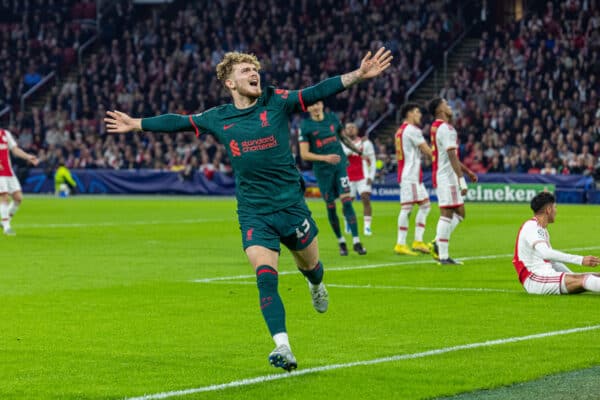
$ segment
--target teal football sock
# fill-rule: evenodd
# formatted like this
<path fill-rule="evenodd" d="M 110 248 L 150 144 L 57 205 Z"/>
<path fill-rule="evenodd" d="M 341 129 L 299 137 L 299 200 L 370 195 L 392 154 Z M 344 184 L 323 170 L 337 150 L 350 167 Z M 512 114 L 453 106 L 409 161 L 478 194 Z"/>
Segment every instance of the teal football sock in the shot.
<path fill-rule="evenodd" d="M 349 198 L 342 199 L 343 209 L 343 213 L 347 221 L 351 231 L 353 237 L 358 237 L 358 227 L 356 215 L 352 205 L 352 200 L 353 199 Z"/>
<path fill-rule="evenodd" d="M 342 236 L 341 232 L 339 219 L 337 215 L 335 202 L 328 202 L 327 204 L 326 202 L 329 222 L 337 238 L 341 238 Z"/>
<path fill-rule="evenodd" d="M 322 282 L 324 273 L 324 269 L 322 263 L 319 261 L 315 267 L 311 270 L 305 270 L 299 269 L 302 274 L 306 277 L 311 284 L 316 285 L 320 284 Z"/>
<path fill-rule="evenodd" d="M 280 296 L 278 292 L 278 272 L 273 268 L 263 264 L 256 269 L 257 281 L 257 286 L 259 291 L 260 305 L 263 316 L 272 336 L 278 333 L 286 332 L 285 319 L 285 310 Z"/>

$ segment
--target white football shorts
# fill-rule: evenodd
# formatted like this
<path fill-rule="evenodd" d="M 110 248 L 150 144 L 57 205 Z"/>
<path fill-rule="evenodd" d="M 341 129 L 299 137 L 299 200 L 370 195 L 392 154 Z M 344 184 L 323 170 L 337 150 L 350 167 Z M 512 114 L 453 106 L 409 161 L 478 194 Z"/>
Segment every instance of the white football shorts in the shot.
<path fill-rule="evenodd" d="M 362 179 L 358 181 L 350 181 L 350 192 L 352 197 L 355 198 L 358 194 L 367 193 L 371 193 L 372 191 L 372 185 L 367 184 L 367 179 Z"/>
<path fill-rule="evenodd" d="M 440 208 L 455 208 L 460 206 L 464 204 L 464 200 L 461 194 L 461 192 L 458 184 L 449 184 L 445 185 L 440 185 L 436 188 L 436 192 L 438 200 L 438 204 Z"/>
<path fill-rule="evenodd" d="M 429 195 L 423 183 L 400 183 L 400 204 L 413 204 L 421 202 L 429 199 Z"/>
<path fill-rule="evenodd" d="M 0 177 L 0 193 L 7 193 L 11 194 L 18 191 L 22 191 L 21 185 L 20 184 L 18 180 L 15 176 L 10 176 L 12 177 Z"/>
<path fill-rule="evenodd" d="M 542 275 L 534 274 L 530 275 L 523 283 L 523 287 L 529 294 L 550 295 L 558 295 L 563 294 L 561 290 L 561 285 L 564 278 L 564 272 L 548 271 Z"/>

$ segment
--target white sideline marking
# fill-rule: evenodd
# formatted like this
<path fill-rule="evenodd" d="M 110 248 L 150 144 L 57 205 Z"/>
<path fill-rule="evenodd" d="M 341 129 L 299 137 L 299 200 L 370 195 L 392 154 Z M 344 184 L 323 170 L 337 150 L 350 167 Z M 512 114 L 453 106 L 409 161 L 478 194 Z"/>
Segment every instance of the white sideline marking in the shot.
<path fill-rule="evenodd" d="M 343 271 L 358 270 L 382 268 L 405 265 L 430 264 L 436 263 L 433 259 L 429 258 L 428 259 L 404 261 L 402 262 L 384 263 L 378 264 L 372 264 L 344 267 L 325 267 L 327 272 L 334 271 Z M 197 283 L 208 283 L 218 281 L 228 281 L 244 279 L 255 278 L 255 274 L 248 274 L 246 275 L 228 276 L 196 279 L 191 281 Z M 489 255 L 466 257 L 460 257 L 460 260 L 478 260 L 513 257 L 513 254 L 500 254 L 496 255 Z M 584 247 L 565 249 L 573 251 L 594 250 L 600 249 L 600 246 L 594 246 L 592 247 Z M 279 275 L 297 274 L 297 271 L 279 271 Z M 448 267 L 452 269 L 456 267 Z"/>
<path fill-rule="evenodd" d="M 524 293 L 520 290 L 499 289 L 491 288 L 447 287 L 429 287 L 407 286 L 397 286 L 365 285 L 338 284 L 334 283 L 328 283 L 325 285 L 329 288 L 365 289 L 413 290 L 420 291 L 439 291 L 462 292 L 489 292 L 512 293 Z M 214 281 L 206 283 L 217 284 L 242 285 L 250 285 L 255 286 L 257 282 L 253 281 Z"/>
<path fill-rule="evenodd" d="M 356 289 L 386 289 L 426 291 L 440 291 L 463 292 L 490 292 L 513 293 L 522 293 L 522 290 L 516 290 L 500 289 L 490 288 L 448 287 L 424 287 L 402 286 L 390 286 L 368 285 L 353 285 L 343 284 L 327 283 L 327 287 Z"/>
<path fill-rule="evenodd" d="M 548 332 L 523 336 L 492 340 L 437 349 L 417 353 L 407 354 L 402 354 L 368 360 L 350 362 L 326 365 L 299 370 L 289 373 L 272 374 L 243 379 L 220 384 L 216 384 L 202 387 L 151 394 L 125 399 L 128 400 L 145 400 L 162 399 L 204 392 L 211 392 L 230 388 L 247 386 L 272 381 L 292 378 L 313 373 L 333 370 L 350 368 L 358 366 L 366 366 L 398 361 L 416 359 L 459 351 L 519 342 L 569 334 L 596 330 L 600 329 L 600 325 L 594 325 L 592 326 L 582 327 Z"/>
<path fill-rule="evenodd" d="M 204 218 L 200 219 L 172 220 L 158 220 L 142 221 L 120 222 L 108 222 L 86 223 L 70 223 L 48 224 L 19 224 L 18 227 L 27 228 L 70 228 L 93 227 L 130 226 L 128 225 L 150 225 L 173 224 L 190 224 L 212 222 L 222 222 L 231 221 L 228 219 L 211 219 Z"/>

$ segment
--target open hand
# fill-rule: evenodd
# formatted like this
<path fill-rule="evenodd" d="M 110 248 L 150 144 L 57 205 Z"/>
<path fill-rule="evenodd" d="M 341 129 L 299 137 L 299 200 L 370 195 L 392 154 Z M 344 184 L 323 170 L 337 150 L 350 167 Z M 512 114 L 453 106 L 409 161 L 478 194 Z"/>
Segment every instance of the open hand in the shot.
<path fill-rule="evenodd" d="M 369 51 L 362 60 L 359 70 L 361 75 L 361 79 L 369 79 L 379 75 L 389 67 L 393 58 L 390 50 L 386 50 L 385 47 L 381 47 L 374 55 Z"/>
<path fill-rule="evenodd" d="M 600 258 L 593 256 L 584 256 L 583 260 L 582 265 L 587 266 L 594 267 L 600 264 Z"/>
<path fill-rule="evenodd" d="M 108 133 L 125 133 L 137 130 L 141 130 L 141 119 L 136 119 L 132 118 L 128 115 L 122 112 L 114 110 L 116 111 L 107 111 L 107 117 L 103 119 L 106 124 Z"/>

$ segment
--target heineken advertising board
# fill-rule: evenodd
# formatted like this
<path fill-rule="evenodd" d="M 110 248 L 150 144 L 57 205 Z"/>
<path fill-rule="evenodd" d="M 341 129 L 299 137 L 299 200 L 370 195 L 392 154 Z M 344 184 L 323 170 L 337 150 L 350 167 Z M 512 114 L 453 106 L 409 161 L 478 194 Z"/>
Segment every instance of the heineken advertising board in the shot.
<path fill-rule="evenodd" d="M 555 192 L 555 185 L 551 184 L 528 184 L 506 183 L 476 183 L 468 185 L 468 191 L 466 197 L 466 201 L 483 202 L 505 202 L 509 203 L 516 202 L 530 202 L 533 197 L 538 193 L 542 191 L 546 191 Z"/>
<path fill-rule="evenodd" d="M 538 193 L 545 190 L 555 193 L 555 184 L 531 184 L 509 183 L 470 183 L 466 197 L 466 201 L 477 202 L 505 202 L 509 203 L 524 202 L 529 202 Z M 399 200 L 400 190 L 398 185 L 388 185 L 374 184 L 372 190 L 372 200 Z M 435 189 L 427 187 L 430 197 L 432 201 L 437 201 Z M 317 197 L 321 195 L 317 193 Z"/>

